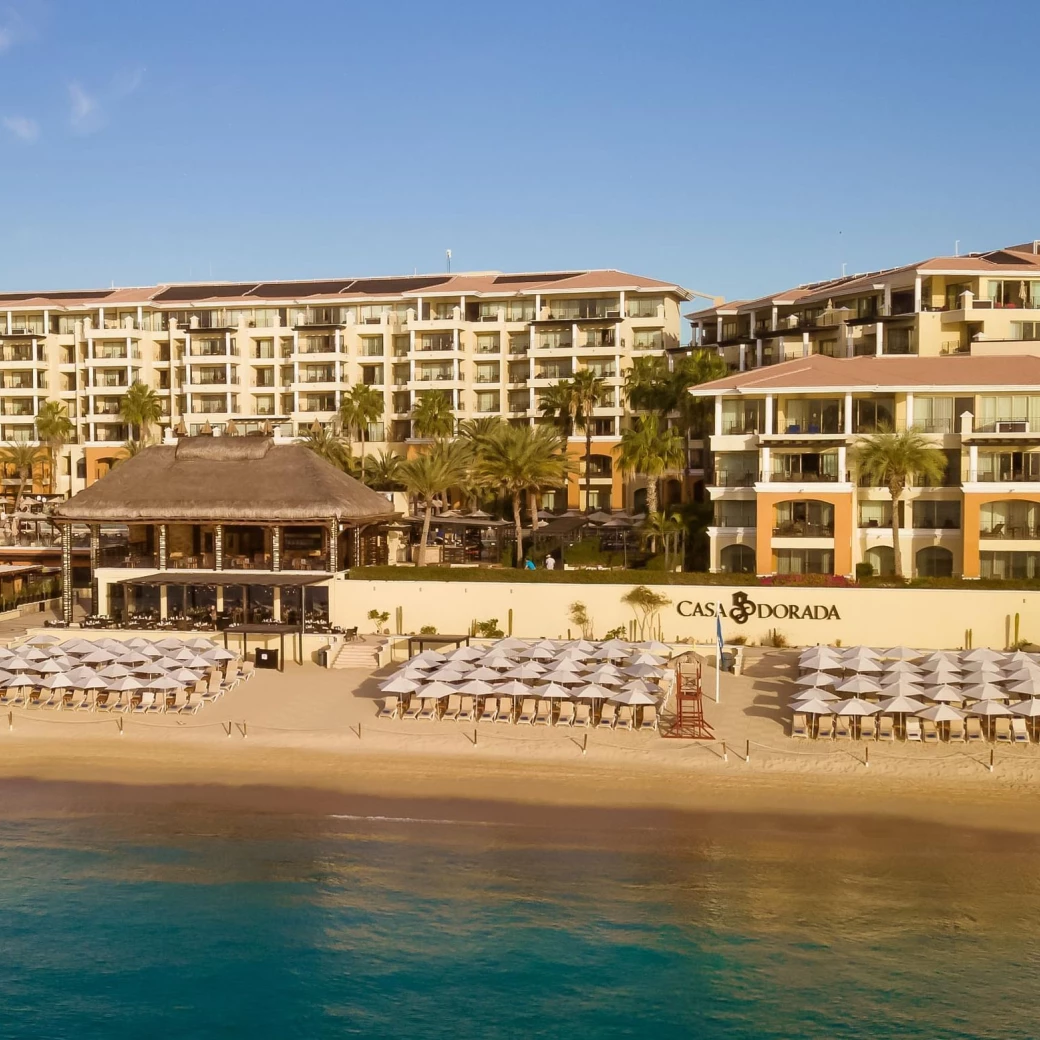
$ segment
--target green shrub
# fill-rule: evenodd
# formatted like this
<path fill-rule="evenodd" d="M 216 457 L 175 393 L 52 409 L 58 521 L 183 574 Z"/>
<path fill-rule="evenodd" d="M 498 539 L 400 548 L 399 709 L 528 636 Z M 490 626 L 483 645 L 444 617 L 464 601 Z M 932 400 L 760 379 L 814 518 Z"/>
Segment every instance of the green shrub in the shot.
<path fill-rule="evenodd" d="M 419 634 L 424 635 L 433 635 L 437 634 L 437 630 L 435 626 L 431 625 L 424 625 L 419 629 Z"/>

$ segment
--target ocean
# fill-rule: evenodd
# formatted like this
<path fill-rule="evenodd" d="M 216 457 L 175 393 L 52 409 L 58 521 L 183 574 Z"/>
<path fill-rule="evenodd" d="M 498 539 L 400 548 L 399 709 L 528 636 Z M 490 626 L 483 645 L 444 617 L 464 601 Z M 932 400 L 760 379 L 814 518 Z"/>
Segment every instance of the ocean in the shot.
<path fill-rule="evenodd" d="M 1032 837 L 869 818 L 529 810 L 509 815 L 493 806 L 401 799 L 373 811 L 312 812 L 302 793 L 299 811 L 269 810 L 183 801 L 122 800 L 113 789 L 63 788 L 0 784 L 0 1038 L 272 1037 L 489 1038 L 507 1037 L 888 1038 L 1034 1038 L 1040 899 L 1040 842 Z"/>

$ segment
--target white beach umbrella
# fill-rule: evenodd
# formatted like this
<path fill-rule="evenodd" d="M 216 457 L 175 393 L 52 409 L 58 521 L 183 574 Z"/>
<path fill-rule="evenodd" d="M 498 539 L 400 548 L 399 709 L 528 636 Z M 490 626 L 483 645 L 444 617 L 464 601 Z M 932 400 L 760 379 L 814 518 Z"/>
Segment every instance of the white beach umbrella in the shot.
<path fill-rule="evenodd" d="M 1007 679 L 1015 681 L 1040 680 L 1040 666 L 1024 662 L 1015 662 L 1004 667 L 1003 674 Z"/>
<path fill-rule="evenodd" d="M 1031 698 L 1040 694 L 1040 680 L 1028 680 L 1026 681 L 1017 681 L 1009 684 L 1005 687 L 1009 693 L 1024 697 Z"/>
<path fill-rule="evenodd" d="M 955 667 L 959 666 L 960 653 L 958 651 L 940 650 L 935 650 L 920 659 L 919 664 L 925 668 L 934 668 L 940 665 L 951 665 Z"/>
<path fill-rule="evenodd" d="M 31 687 L 37 685 L 37 681 L 34 677 L 24 674 L 15 674 L 6 679 L 3 684 L 6 688 Z"/>
<path fill-rule="evenodd" d="M 481 661 L 481 667 L 501 672 L 506 671 L 518 665 L 518 660 L 504 655 L 494 656 L 489 655 Z"/>
<path fill-rule="evenodd" d="M 613 693 L 602 685 L 592 683 L 585 686 L 576 688 L 573 694 L 573 698 L 584 700 L 602 700 L 609 699 Z"/>
<path fill-rule="evenodd" d="M 839 669 L 843 666 L 841 656 L 839 652 L 823 646 L 815 646 L 802 651 L 799 656 L 799 667 L 808 670 L 818 670 Z"/>
<path fill-rule="evenodd" d="M 37 662 L 33 662 L 33 671 L 39 674 L 53 674 L 63 672 L 65 669 L 58 663 L 49 659 Z"/>
<path fill-rule="evenodd" d="M 156 646 L 165 650 L 179 650 L 185 646 L 184 640 L 173 637 L 164 637 L 156 642 Z"/>
<path fill-rule="evenodd" d="M 833 714 L 831 705 L 819 699 L 812 699 L 810 700 L 797 702 L 793 706 L 795 713 L 822 715 Z"/>
<path fill-rule="evenodd" d="M 418 696 L 422 699 L 432 698 L 441 699 L 457 693 L 456 689 L 441 681 L 435 681 L 424 685 L 417 691 Z"/>
<path fill-rule="evenodd" d="M 46 652 L 34 646 L 24 646 L 19 648 L 17 652 L 19 656 L 28 661 L 35 662 L 46 660 L 49 656 Z"/>
<path fill-rule="evenodd" d="M 919 660 L 923 655 L 920 651 L 905 646 L 899 645 L 883 651 L 881 656 L 888 661 L 902 661 L 911 662 Z"/>
<path fill-rule="evenodd" d="M 960 660 L 965 663 L 978 662 L 1000 662 L 1005 655 L 988 647 L 980 647 L 963 652 L 960 656 Z"/>
<path fill-rule="evenodd" d="M 463 645 L 451 651 L 447 656 L 448 661 L 477 661 L 484 657 L 487 651 L 483 648 L 478 647 L 471 645 Z"/>
<path fill-rule="evenodd" d="M 541 699 L 549 699 L 570 698 L 575 696 L 572 691 L 557 683 L 550 683 L 546 685 L 537 687 L 531 693 Z"/>
<path fill-rule="evenodd" d="M 125 645 L 129 647 L 138 648 L 147 647 L 152 645 L 151 641 L 141 636 L 134 636 L 125 640 Z"/>
<path fill-rule="evenodd" d="M 1009 705 L 1009 710 L 1013 713 L 1023 717 L 1036 718 L 1040 717 L 1040 698 L 1032 697 L 1031 698 Z"/>
<path fill-rule="evenodd" d="M 857 697 L 854 697 L 831 704 L 832 710 L 836 715 L 847 716 L 865 716 L 875 714 L 881 710 L 879 705 L 867 702 Z"/>
<path fill-rule="evenodd" d="M 183 689 L 186 684 L 166 675 L 162 675 L 142 681 L 141 688 L 144 689 L 166 691 Z"/>
<path fill-rule="evenodd" d="M 107 689 L 117 692 L 134 691 L 143 688 L 143 684 L 129 675 L 112 679 L 107 685 Z"/>
<path fill-rule="evenodd" d="M 60 638 L 52 634 L 45 633 L 41 633 L 32 636 L 25 640 L 25 644 L 36 647 L 46 647 L 51 646 L 60 642 Z"/>
<path fill-rule="evenodd" d="M 956 687 L 951 685 L 941 684 L 934 686 L 927 686 L 922 689 L 921 695 L 931 701 L 939 703 L 961 703 L 964 699 L 964 694 Z"/>
<path fill-rule="evenodd" d="M 446 661 L 446 657 L 443 653 L 433 650 L 426 650 L 410 659 L 411 661 L 427 663 L 431 665 L 437 665 L 442 664 Z"/>
<path fill-rule="evenodd" d="M 649 640 L 635 644 L 640 650 L 644 650 L 656 655 L 660 655 L 669 658 L 673 655 L 673 651 L 671 647 L 658 640 Z"/>
<path fill-rule="evenodd" d="M 526 684 L 517 679 L 509 680 L 495 688 L 494 693 L 496 695 L 515 697 L 534 696 L 534 690 Z"/>
<path fill-rule="evenodd" d="M 132 673 L 138 676 L 157 676 L 165 674 L 167 670 L 152 662 L 147 661 L 131 668 Z"/>
<path fill-rule="evenodd" d="M 26 660 L 19 656 L 12 656 L 3 661 L 3 667 L 7 670 L 12 672 L 33 670 L 33 662 Z"/>
<path fill-rule="evenodd" d="M 181 667 L 181 662 L 167 655 L 162 655 L 152 661 L 155 665 L 168 671 Z"/>
<path fill-rule="evenodd" d="M 81 658 L 83 662 L 89 664 L 106 664 L 115 660 L 117 655 L 110 650 L 104 647 L 97 646 Z"/>
<path fill-rule="evenodd" d="M 379 686 L 380 691 L 391 694 L 409 694 L 414 692 L 420 688 L 423 684 L 417 680 L 409 679 L 400 675 L 395 675 Z"/>
<path fill-rule="evenodd" d="M 961 691 L 965 699 L 979 701 L 991 700 L 1002 701 L 1009 699 L 1009 693 L 1001 687 L 991 683 L 983 683 L 962 687 Z"/>
<path fill-rule="evenodd" d="M 1007 668 L 1000 663 L 987 661 L 964 662 L 961 667 L 962 675 L 968 677 L 975 675 L 979 675 L 1000 676 L 1006 674 Z"/>
<path fill-rule="evenodd" d="M 467 674 L 472 668 L 461 667 L 465 664 L 459 661 L 458 666 L 452 665 L 446 665 L 439 668 L 430 673 L 429 678 L 447 682 L 460 682 L 464 680 Z"/>
<path fill-rule="evenodd" d="M 609 646 L 605 645 L 600 648 L 590 655 L 590 659 L 608 661 L 618 661 L 626 659 L 630 654 L 628 650 L 618 646 Z"/>
<path fill-rule="evenodd" d="M 527 661 L 519 665 L 504 673 L 505 678 L 510 678 L 524 680 L 531 680 L 535 679 L 547 671 L 545 666 L 536 661 Z"/>
<path fill-rule="evenodd" d="M 982 700 L 965 709 L 968 713 L 985 717 L 1006 716 L 1012 714 L 1010 708 L 995 700 Z"/>
<path fill-rule="evenodd" d="M 833 687 L 837 693 L 856 695 L 867 694 L 877 694 L 881 688 L 879 683 L 874 679 L 865 675 L 856 674 Z"/>
<path fill-rule="evenodd" d="M 847 674 L 880 674 L 883 670 L 883 664 L 875 658 L 861 656 L 859 657 L 851 657 L 842 661 L 841 668 Z"/>
<path fill-rule="evenodd" d="M 522 649 L 528 646 L 528 641 L 515 637 L 505 637 L 495 641 L 491 645 L 491 649 L 509 651 L 517 649 Z"/>
<path fill-rule="evenodd" d="M 109 689 L 107 680 L 95 674 L 81 679 L 77 679 L 76 686 L 81 689 L 87 690 L 94 689 Z"/>
<path fill-rule="evenodd" d="M 897 660 L 892 662 L 886 663 L 883 674 L 887 677 L 896 677 L 900 675 L 907 675 L 916 676 L 921 674 L 921 670 L 917 665 L 905 660 Z"/>
<path fill-rule="evenodd" d="M 588 676 L 571 670 L 559 668 L 546 673 L 539 677 L 539 681 L 544 682 L 550 682 L 565 686 L 578 686 L 587 684 L 590 681 Z"/>
<path fill-rule="evenodd" d="M 644 651 L 634 655 L 629 661 L 629 666 L 642 665 L 647 665 L 659 667 L 666 663 L 666 659 L 658 655 L 654 655 Z"/>
<path fill-rule="evenodd" d="M 551 661 L 555 659 L 556 653 L 555 649 L 551 649 L 541 646 L 535 646 L 531 648 L 523 651 L 518 655 L 520 659 L 525 660 Z"/>
<path fill-rule="evenodd" d="M 637 690 L 624 689 L 620 691 L 613 693 L 609 699 L 610 701 L 631 706 L 639 706 L 654 705 L 658 703 L 658 698 L 654 697 L 650 693 Z"/>
<path fill-rule="evenodd" d="M 213 647 L 216 645 L 211 638 L 200 636 L 194 636 L 186 639 L 186 645 L 193 647 L 200 650 L 205 650 Z"/>
<path fill-rule="evenodd" d="M 129 669 L 125 665 L 114 662 L 98 670 L 97 674 L 104 678 L 111 679 L 119 678 L 129 674 Z"/>
<path fill-rule="evenodd" d="M 582 676 L 582 682 L 596 684 L 609 687 L 622 687 L 627 680 L 620 675 L 607 672 L 603 672 L 599 674 L 592 674 Z M 642 676 L 632 676 L 635 677 L 644 677 Z"/>
<path fill-rule="evenodd" d="M 182 667 L 177 669 L 172 670 L 168 673 L 170 677 L 186 684 L 191 684 L 197 682 L 200 677 L 199 671 Z"/>
<path fill-rule="evenodd" d="M 135 647 L 134 649 L 149 660 L 153 660 L 161 658 L 166 655 L 166 651 L 148 642 L 146 645 Z"/>
<path fill-rule="evenodd" d="M 645 664 L 635 664 L 628 667 L 624 668 L 622 674 L 637 678 L 662 678 L 665 674 L 667 669 L 662 667 Z"/>
<path fill-rule="evenodd" d="M 555 660 L 559 663 L 566 663 L 585 662 L 589 657 L 589 651 L 585 651 L 575 646 L 569 646 L 555 654 Z"/>
<path fill-rule="evenodd" d="M 477 681 L 492 682 L 496 681 L 500 678 L 499 674 L 496 670 L 483 665 L 479 665 L 471 671 L 465 673 L 467 681 L 472 680 Z"/>
<path fill-rule="evenodd" d="M 878 693 L 879 697 L 890 699 L 897 696 L 918 697 L 923 695 L 922 687 L 920 683 L 908 681 L 908 677 L 901 677 L 899 681 L 882 686 Z"/>
<path fill-rule="evenodd" d="M 900 714 L 915 713 L 927 706 L 923 702 L 913 697 L 903 694 L 888 698 L 880 703 L 880 710 L 887 714 Z"/>
<path fill-rule="evenodd" d="M 185 666 L 192 669 L 200 669 L 205 670 L 213 667 L 213 662 L 208 661 L 207 659 L 199 655 L 195 655 L 191 657 L 184 659 L 181 663 Z"/>
<path fill-rule="evenodd" d="M 881 655 L 873 648 L 863 645 L 857 645 L 851 647 L 845 648 L 840 651 L 841 660 L 845 661 L 851 658 L 858 657 L 880 661 Z"/>
<path fill-rule="evenodd" d="M 921 675 L 921 681 L 926 685 L 942 685 L 952 683 L 957 683 L 960 681 L 961 673 L 960 669 L 948 665 L 944 666 L 939 665 Z"/>
<path fill-rule="evenodd" d="M 643 692 L 652 695 L 659 695 L 660 688 L 641 679 L 635 679 L 626 683 L 622 688 L 623 690 Z"/>
<path fill-rule="evenodd" d="M 122 664 L 128 667 L 144 664 L 150 660 L 138 651 L 130 650 L 116 657 L 116 663 Z"/>
<path fill-rule="evenodd" d="M 966 716 L 964 712 L 945 703 L 937 703 L 924 708 L 916 713 L 917 717 L 930 720 L 937 723 L 949 722 L 962 719 Z"/>
<path fill-rule="evenodd" d="M 830 702 L 837 701 L 841 699 L 837 694 L 821 688 L 806 689 L 801 691 L 793 697 L 791 703 L 803 702 L 815 699 L 821 700 L 825 702 Z"/>
<path fill-rule="evenodd" d="M 38 685 L 42 688 L 49 689 L 70 688 L 76 685 L 72 678 L 67 674 L 58 672 L 48 675 L 41 679 Z"/>
<path fill-rule="evenodd" d="M 2 685 L 7 679 L 11 678 L 13 673 L 8 672 L 0 669 L 0 685 Z"/>
<path fill-rule="evenodd" d="M 588 674 L 593 675 L 606 675 L 619 676 L 621 672 L 617 665 L 609 663 L 601 663 L 590 668 Z"/>
<path fill-rule="evenodd" d="M 497 694 L 498 689 L 485 681 L 478 679 L 468 679 L 457 688 L 459 693 L 472 696 L 485 696 L 491 694 Z"/>
<path fill-rule="evenodd" d="M 1017 663 L 1031 663 L 1040 666 L 1040 655 L 1034 653 L 1030 653 L 1019 649 L 1004 655 L 1004 664 Z"/>
<path fill-rule="evenodd" d="M 200 655 L 208 661 L 217 662 L 229 661 L 237 658 L 236 654 L 220 646 L 212 646 L 208 649 L 202 651 Z"/>
<path fill-rule="evenodd" d="M 825 672 L 817 671 L 804 674 L 793 680 L 795 684 L 801 687 L 809 688 L 832 687 L 842 680 L 832 675 Z"/>

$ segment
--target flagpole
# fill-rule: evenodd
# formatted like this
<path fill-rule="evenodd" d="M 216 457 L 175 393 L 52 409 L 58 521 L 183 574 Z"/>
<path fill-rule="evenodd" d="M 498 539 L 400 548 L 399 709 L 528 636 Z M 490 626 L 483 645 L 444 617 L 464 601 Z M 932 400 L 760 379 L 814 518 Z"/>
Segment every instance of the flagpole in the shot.
<path fill-rule="evenodd" d="M 721 600 L 716 605 L 716 664 L 715 687 L 715 702 L 720 704 L 721 657 L 723 646 L 721 632 Z"/>

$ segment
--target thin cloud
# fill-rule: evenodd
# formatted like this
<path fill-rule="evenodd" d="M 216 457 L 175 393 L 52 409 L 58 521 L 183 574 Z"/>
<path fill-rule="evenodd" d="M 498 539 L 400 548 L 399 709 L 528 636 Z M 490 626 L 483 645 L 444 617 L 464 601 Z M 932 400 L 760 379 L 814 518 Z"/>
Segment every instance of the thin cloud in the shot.
<path fill-rule="evenodd" d="M 104 122 L 104 115 L 98 99 L 86 91 L 80 83 L 74 81 L 69 84 L 70 112 L 70 122 L 74 131 L 80 134 L 88 134 L 100 129 Z"/>
<path fill-rule="evenodd" d="M 39 137 L 39 126 L 37 122 L 24 116 L 4 116 L 1 123 L 8 131 L 21 140 L 27 142 L 34 142 Z"/>
<path fill-rule="evenodd" d="M 140 87 L 143 81 L 146 69 L 143 65 L 133 69 L 121 71 L 114 79 L 112 86 L 112 94 L 114 98 L 120 98 L 127 97 L 135 93 Z"/>
<path fill-rule="evenodd" d="M 22 3 L 17 6 L 11 5 L 5 6 L 0 12 L 0 54 L 4 53 L 25 40 L 35 36 L 34 32 L 26 14 L 32 15 L 35 5 Z M 18 8 L 25 8 L 29 6 L 30 10 L 24 12 Z"/>

